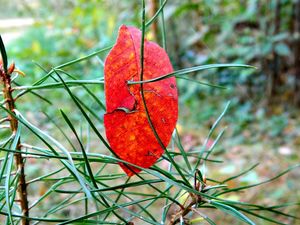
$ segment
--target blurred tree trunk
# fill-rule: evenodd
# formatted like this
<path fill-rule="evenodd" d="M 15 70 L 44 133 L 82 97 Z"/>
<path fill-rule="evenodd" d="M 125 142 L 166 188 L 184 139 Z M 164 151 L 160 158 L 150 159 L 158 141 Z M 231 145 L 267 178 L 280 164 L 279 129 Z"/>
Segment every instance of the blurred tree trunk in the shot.
<path fill-rule="evenodd" d="M 176 66 L 176 67 L 181 68 L 183 67 L 183 63 L 181 59 L 181 50 L 180 39 L 177 31 L 178 27 L 174 20 L 174 19 L 171 18 L 169 22 L 170 24 L 170 31 L 171 35 L 173 38 L 173 49 L 177 50 L 176 51 L 176 54 L 174 54 L 174 58 Z"/>
<path fill-rule="evenodd" d="M 272 71 L 270 71 L 269 79 L 268 92 L 268 98 L 269 102 L 274 102 L 274 97 L 275 97 L 277 93 L 277 89 L 280 85 L 280 64 L 279 66 L 280 60 L 279 55 L 278 55 L 273 46 L 272 56 L 273 54 Z M 277 35 L 280 31 L 281 15 L 280 16 L 281 8 L 281 2 L 280 0 L 276 0 L 274 20 L 274 31 L 273 36 Z"/>
<path fill-rule="evenodd" d="M 153 41 L 158 42 L 159 38 L 159 32 L 158 19 L 155 19 L 151 25 L 151 32 L 153 36 Z M 159 8 L 159 0 L 150 0 L 150 17 L 153 17 Z"/>
<path fill-rule="evenodd" d="M 267 26 L 265 26 L 265 23 L 268 21 L 260 19 L 261 18 L 263 18 L 264 12 L 264 7 L 266 7 L 262 1 L 257 1 L 257 11 L 256 9 L 257 15 L 258 24 L 259 28 L 257 28 L 267 36 L 268 35 Z M 261 70 L 262 70 L 264 74 L 268 74 L 268 61 L 266 57 L 265 57 L 261 54 L 259 58 Z M 264 87 L 266 91 L 267 97 L 269 96 L 269 87 L 268 76 L 266 79 L 266 86 Z M 269 99 L 264 97 L 264 100 L 268 100 Z"/>
<path fill-rule="evenodd" d="M 294 58 L 295 68 L 295 104 L 300 107 L 300 0 L 297 0 L 295 7 L 295 18 L 294 35 L 295 39 L 294 46 L 294 54 L 295 60 Z"/>

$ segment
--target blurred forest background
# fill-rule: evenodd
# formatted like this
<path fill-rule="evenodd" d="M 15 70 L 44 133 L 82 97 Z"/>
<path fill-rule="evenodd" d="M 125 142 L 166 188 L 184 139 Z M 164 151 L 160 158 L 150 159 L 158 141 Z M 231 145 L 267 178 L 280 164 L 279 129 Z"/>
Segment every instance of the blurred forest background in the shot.
<path fill-rule="evenodd" d="M 202 144 L 210 128 L 229 100 L 231 106 L 221 126 L 227 128 L 226 133 L 218 147 L 217 154 L 223 154 L 226 164 L 211 168 L 211 176 L 226 176 L 254 163 L 260 162 L 259 167 L 239 181 L 251 184 L 271 177 L 283 169 L 298 162 L 300 157 L 300 0 L 293 0 L 169 0 L 164 10 L 167 48 L 175 70 L 198 65 L 217 63 L 239 63 L 253 65 L 258 69 L 235 69 L 209 70 L 193 74 L 189 77 L 201 82 L 220 86 L 225 88 L 213 87 L 178 78 L 180 101 L 180 118 L 178 126 L 185 149 L 194 149 Z M 0 30 L 7 48 L 9 60 L 14 60 L 16 64 L 27 76 L 19 81 L 21 85 L 31 84 L 44 73 L 33 61 L 49 70 L 53 66 L 58 65 L 114 43 L 118 29 L 121 24 L 140 26 L 140 1 L 122 0 L 66 0 L 62 1 L 50 0 L 0 0 Z M 299 169 L 280 179 L 263 191 L 257 187 L 247 193 L 246 198 L 255 202 L 264 199 L 265 203 L 295 201 L 300 201 Z M 17 105 L 20 111 L 26 112 L 27 117 L 34 117 L 35 123 L 48 130 L 54 129 L 47 115 L 37 113 L 47 109 L 47 114 L 52 115 L 59 114 L 56 110 L 51 110 L 46 101 L 41 101 L 33 95 L 28 95 Z M 103 76 L 102 62 L 105 58 L 104 54 L 100 60 L 94 59 L 74 66 L 69 72 L 83 79 L 91 79 Z M 162 45 L 161 24 L 158 20 L 147 30 L 147 38 L 155 41 Z M 39 91 L 40 96 L 46 95 L 56 99 L 56 104 L 64 104 L 64 97 L 58 91 Z M 147 0 L 147 18 L 153 16 L 159 5 L 159 0 Z M 95 94 L 103 99 L 102 87 L 93 87 Z M 31 164 L 32 174 L 39 170 Z M 71 113 L 73 108 L 69 107 L 67 112 Z"/>

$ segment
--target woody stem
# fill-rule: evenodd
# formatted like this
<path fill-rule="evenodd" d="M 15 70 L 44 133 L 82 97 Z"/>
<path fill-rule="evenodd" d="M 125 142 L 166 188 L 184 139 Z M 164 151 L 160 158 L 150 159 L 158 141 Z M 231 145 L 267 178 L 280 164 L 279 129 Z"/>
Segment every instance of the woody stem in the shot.
<path fill-rule="evenodd" d="M 22 225 L 29 225 L 29 220 L 28 218 L 29 214 L 28 210 L 27 187 L 25 177 L 24 158 L 23 160 L 22 153 L 18 152 L 14 154 L 17 172 L 19 173 L 18 188 L 17 186 L 18 201 L 22 210 L 22 214 L 23 216 L 21 222 Z M 6 101 L 6 108 L 10 110 L 13 114 L 14 113 L 15 107 L 15 101 L 12 95 L 13 89 L 12 91 L 10 75 L 6 72 L 0 68 L 0 73 L 3 83 L 3 92 L 4 98 Z M 16 134 L 18 127 L 18 120 L 14 117 L 12 115 L 8 115 L 8 119 L 10 123 L 10 127 L 13 134 Z M 21 151 L 20 139 L 18 139 L 16 150 Z"/>
<path fill-rule="evenodd" d="M 192 212 L 192 207 L 199 202 L 198 196 L 194 196 L 194 198 L 193 196 L 191 202 L 187 203 L 189 204 L 183 207 L 185 208 L 179 210 L 179 211 L 172 215 L 172 217 L 168 224 L 169 225 L 173 225 L 177 224 L 180 220 L 180 218 L 182 218 L 187 215 L 191 210 Z"/>

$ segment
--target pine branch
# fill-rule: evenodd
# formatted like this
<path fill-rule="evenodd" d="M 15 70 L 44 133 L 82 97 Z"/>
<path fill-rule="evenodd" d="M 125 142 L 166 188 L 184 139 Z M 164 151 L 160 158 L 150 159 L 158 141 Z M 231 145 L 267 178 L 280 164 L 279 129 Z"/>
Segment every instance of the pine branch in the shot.
<path fill-rule="evenodd" d="M 16 150 L 20 152 L 14 153 L 14 156 L 17 170 L 19 174 L 18 186 L 17 190 L 18 194 L 18 201 L 22 210 L 22 214 L 23 216 L 21 220 L 23 225 L 29 225 L 29 220 L 28 218 L 29 214 L 28 207 L 27 190 L 27 186 L 25 176 L 25 163 L 21 152 L 20 137 L 17 141 L 17 145 Z M 4 64 L 0 63 L 0 77 L 3 84 L 3 93 L 6 104 L 6 108 L 10 110 L 13 114 L 15 109 L 15 101 L 12 94 L 13 90 L 11 84 L 11 79 L 10 74 L 14 71 L 15 67 L 14 63 L 7 68 L 7 61 L 6 54 L 3 42 L 1 36 L 0 36 L 2 60 Z M 10 124 L 10 128 L 13 134 L 16 134 L 18 129 L 18 120 L 14 117 L 8 114 L 8 119 Z"/>

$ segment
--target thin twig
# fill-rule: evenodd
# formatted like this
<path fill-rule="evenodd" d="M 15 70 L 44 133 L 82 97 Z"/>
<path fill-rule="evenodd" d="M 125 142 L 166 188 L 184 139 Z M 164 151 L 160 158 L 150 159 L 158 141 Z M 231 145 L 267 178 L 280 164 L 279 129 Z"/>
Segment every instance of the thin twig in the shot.
<path fill-rule="evenodd" d="M 0 120 L 0 124 L 10 121 L 8 117 L 5 118 L 1 119 Z"/>
<path fill-rule="evenodd" d="M 18 172 L 19 170 L 19 177 L 18 186 L 17 190 L 18 196 L 17 202 L 19 202 L 22 212 L 23 217 L 21 218 L 22 225 L 29 225 L 29 220 L 28 218 L 29 214 L 28 210 L 27 187 L 25 177 L 24 159 L 23 158 L 21 152 L 18 152 L 14 154 L 17 170 Z M 3 89 L 4 97 L 6 104 L 6 108 L 10 110 L 10 111 L 14 113 L 15 107 L 15 101 L 12 95 L 11 78 L 9 72 L 4 70 L 2 66 L 0 68 L 0 76 L 3 83 Z M 10 124 L 10 128 L 13 134 L 17 134 L 16 133 L 18 129 L 18 120 L 14 117 L 10 115 L 8 115 L 8 119 Z M 21 151 L 20 139 L 18 139 L 16 150 Z"/>
<path fill-rule="evenodd" d="M 174 225 L 181 221 L 185 219 L 184 217 L 189 213 L 194 210 L 194 209 L 198 204 L 207 202 L 207 200 L 200 195 L 195 194 L 193 193 L 189 193 L 183 205 L 183 208 L 181 208 L 176 212 L 172 215 L 170 220 L 167 225 Z M 209 188 L 206 183 L 206 180 L 202 175 L 198 169 L 195 173 L 194 178 L 194 189 L 200 192 L 206 192 Z"/>

